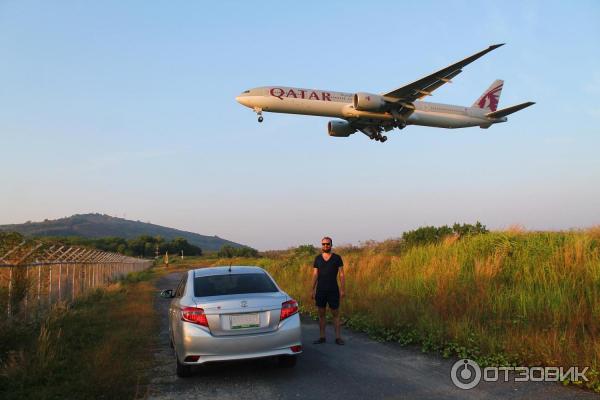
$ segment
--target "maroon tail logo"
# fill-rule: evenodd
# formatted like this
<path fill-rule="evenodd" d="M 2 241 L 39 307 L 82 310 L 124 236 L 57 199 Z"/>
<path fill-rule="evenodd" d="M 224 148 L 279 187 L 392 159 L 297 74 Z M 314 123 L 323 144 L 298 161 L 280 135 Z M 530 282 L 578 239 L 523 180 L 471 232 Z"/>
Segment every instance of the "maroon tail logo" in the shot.
<path fill-rule="evenodd" d="M 496 111 L 499 100 L 499 93 L 502 89 L 503 85 L 499 85 L 499 86 L 489 91 L 482 96 L 478 104 L 479 108 L 485 109 L 487 104 L 489 104 L 488 108 L 492 111 Z"/>

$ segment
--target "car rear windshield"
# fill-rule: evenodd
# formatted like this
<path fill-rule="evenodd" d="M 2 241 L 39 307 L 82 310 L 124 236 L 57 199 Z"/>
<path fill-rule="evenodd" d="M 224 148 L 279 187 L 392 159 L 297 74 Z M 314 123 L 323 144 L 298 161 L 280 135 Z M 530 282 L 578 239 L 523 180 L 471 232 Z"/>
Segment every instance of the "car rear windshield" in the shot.
<path fill-rule="evenodd" d="M 270 278 L 265 273 L 250 273 L 246 274 L 235 274 L 217 275 L 197 277 L 194 280 L 194 296 L 200 297 L 226 295 L 250 293 L 260 293 L 277 292 L 278 290 Z"/>

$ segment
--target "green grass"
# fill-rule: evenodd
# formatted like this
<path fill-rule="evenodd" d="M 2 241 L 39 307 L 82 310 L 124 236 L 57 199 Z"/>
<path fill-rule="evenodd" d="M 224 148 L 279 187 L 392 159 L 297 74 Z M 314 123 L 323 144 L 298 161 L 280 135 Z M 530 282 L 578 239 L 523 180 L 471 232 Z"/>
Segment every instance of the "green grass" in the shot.
<path fill-rule="evenodd" d="M 154 290 L 147 280 L 153 275 L 149 271 L 130 275 L 121 282 L 103 289 L 98 289 L 79 299 L 70 306 L 63 305 L 55 307 L 45 319 L 37 322 L 4 324 L 0 325 L 0 397 L 7 400 L 28 398 L 43 399 L 125 399 L 140 398 L 145 395 L 146 375 L 151 362 L 151 350 L 157 334 L 156 320 L 152 306 Z"/>

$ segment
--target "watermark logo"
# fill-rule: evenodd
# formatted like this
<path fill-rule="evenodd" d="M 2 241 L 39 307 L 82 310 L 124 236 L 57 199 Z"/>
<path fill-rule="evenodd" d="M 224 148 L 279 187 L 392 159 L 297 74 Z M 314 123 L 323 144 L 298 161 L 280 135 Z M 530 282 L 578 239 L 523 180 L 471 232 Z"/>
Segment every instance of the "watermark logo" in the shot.
<path fill-rule="evenodd" d="M 451 378 L 454 385 L 461 389 L 467 390 L 476 387 L 482 379 L 482 372 L 480 367 L 475 361 L 467 359 L 461 359 L 454 364 L 451 370 Z"/>
<path fill-rule="evenodd" d="M 518 382 L 534 381 L 541 382 L 561 382 L 567 380 L 574 382 L 589 382 L 587 376 L 585 375 L 590 367 L 584 367 L 581 371 L 579 367 L 571 367 L 567 368 L 550 366 L 548 367 L 486 367 L 482 369 L 475 361 L 468 359 L 461 359 L 452 366 L 451 373 L 451 378 L 454 385 L 461 389 L 467 390 L 476 387 L 481 381 L 492 382 L 502 381 L 507 382 L 511 381 Z"/>

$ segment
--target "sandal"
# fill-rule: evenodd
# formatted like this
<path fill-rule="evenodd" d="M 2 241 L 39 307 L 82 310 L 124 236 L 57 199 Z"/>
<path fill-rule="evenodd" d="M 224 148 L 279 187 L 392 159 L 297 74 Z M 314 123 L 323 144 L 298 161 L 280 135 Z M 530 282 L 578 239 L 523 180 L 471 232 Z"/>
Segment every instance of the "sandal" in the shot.
<path fill-rule="evenodd" d="M 322 337 L 317 340 L 313 341 L 313 344 L 321 344 L 326 342 L 326 338 Z"/>
<path fill-rule="evenodd" d="M 339 345 L 345 345 L 345 344 L 344 340 L 340 338 L 336 338 L 335 341 L 336 344 Z"/>

